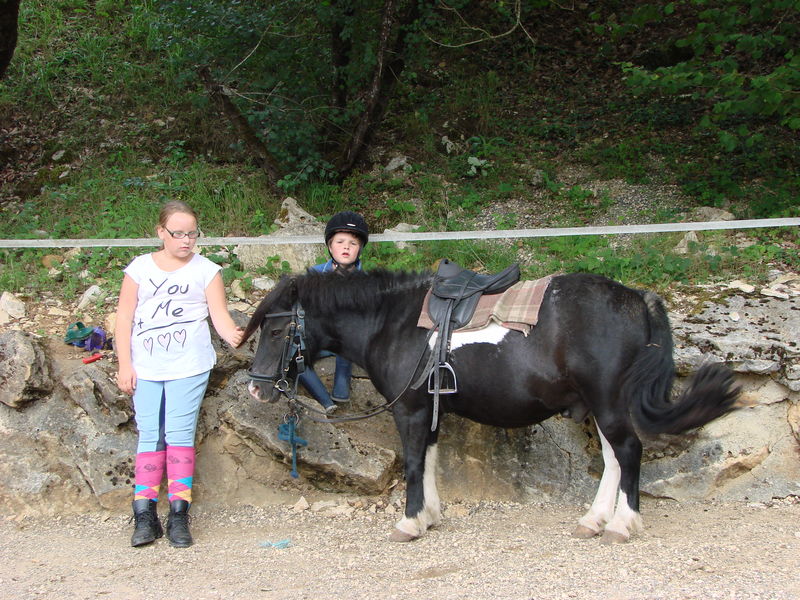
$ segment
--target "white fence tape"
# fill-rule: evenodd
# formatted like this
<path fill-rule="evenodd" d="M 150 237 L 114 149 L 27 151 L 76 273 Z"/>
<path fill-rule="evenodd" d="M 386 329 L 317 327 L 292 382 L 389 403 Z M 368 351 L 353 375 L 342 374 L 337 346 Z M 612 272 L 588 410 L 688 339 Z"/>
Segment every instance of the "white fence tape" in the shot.
<path fill-rule="evenodd" d="M 500 230 L 443 232 L 394 232 L 370 235 L 370 242 L 401 242 L 480 239 L 511 239 L 595 235 L 637 234 L 711 230 L 728 230 L 800 226 L 800 218 L 774 218 L 769 219 L 693 222 L 637 225 L 603 226 Z M 0 248 L 118 247 L 147 247 L 160 245 L 158 238 L 139 238 L 135 239 L 38 239 L 24 240 L 0 239 Z M 259 237 L 200 237 L 197 244 L 222 246 L 241 245 L 320 244 L 320 235 L 292 236 L 271 235 Z"/>

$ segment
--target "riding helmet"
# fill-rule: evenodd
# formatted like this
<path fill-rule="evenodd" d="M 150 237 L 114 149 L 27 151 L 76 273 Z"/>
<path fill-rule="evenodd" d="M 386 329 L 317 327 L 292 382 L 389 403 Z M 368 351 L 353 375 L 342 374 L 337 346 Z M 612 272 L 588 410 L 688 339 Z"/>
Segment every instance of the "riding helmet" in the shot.
<path fill-rule="evenodd" d="M 328 222 L 325 229 L 325 244 L 328 245 L 329 240 L 335 233 L 342 232 L 347 232 L 356 236 L 361 242 L 362 249 L 367 244 L 369 236 L 368 226 L 362 216 L 357 213 L 350 211 L 343 211 L 334 215 Z"/>

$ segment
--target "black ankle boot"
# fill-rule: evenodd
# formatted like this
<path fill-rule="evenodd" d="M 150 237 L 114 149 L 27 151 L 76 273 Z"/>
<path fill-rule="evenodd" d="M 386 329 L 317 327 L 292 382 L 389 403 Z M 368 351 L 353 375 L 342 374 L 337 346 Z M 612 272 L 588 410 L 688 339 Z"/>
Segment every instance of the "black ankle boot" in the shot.
<path fill-rule="evenodd" d="M 151 543 L 157 539 L 163 536 L 163 530 L 157 514 L 157 502 L 149 499 L 139 499 L 133 501 L 132 505 L 133 511 L 133 518 L 135 521 L 135 529 L 131 539 L 131 545 L 135 547 Z"/>
<path fill-rule="evenodd" d="M 189 528 L 189 516 L 188 511 L 191 504 L 184 500 L 175 500 L 171 502 L 166 528 L 168 538 L 172 547 L 188 547 L 192 545 L 193 541 Z"/>

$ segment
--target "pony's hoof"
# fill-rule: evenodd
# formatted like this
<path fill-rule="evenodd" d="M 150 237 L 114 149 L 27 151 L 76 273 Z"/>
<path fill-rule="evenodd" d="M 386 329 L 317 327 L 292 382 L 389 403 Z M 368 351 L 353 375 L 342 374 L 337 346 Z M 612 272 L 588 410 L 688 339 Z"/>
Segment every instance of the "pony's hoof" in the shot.
<path fill-rule="evenodd" d="M 595 537 L 599 532 L 582 525 L 578 525 L 574 531 L 573 530 L 572 536 L 577 538 L 584 539 L 589 539 Z"/>
<path fill-rule="evenodd" d="M 399 529 L 395 528 L 392 532 L 389 539 L 393 542 L 409 542 L 413 540 L 417 537 L 402 531 Z"/>
<path fill-rule="evenodd" d="M 605 545 L 610 545 L 614 544 L 625 543 L 629 541 L 629 536 L 617 532 L 606 530 L 603 534 L 601 539 L 601 543 Z"/>

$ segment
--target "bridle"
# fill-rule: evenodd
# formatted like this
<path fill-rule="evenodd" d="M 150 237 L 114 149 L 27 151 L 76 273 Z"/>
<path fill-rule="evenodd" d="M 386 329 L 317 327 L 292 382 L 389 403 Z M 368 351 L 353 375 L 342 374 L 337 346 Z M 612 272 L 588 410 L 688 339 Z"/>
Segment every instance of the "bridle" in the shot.
<path fill-rule="evenodd" d="M 294 303 L 291 311 L 276 312 L 264 315 L 264 321 L 271 318 L 286 317 L 291 317 L 288 330 L 284 338 L 284 343 L 278 368 L 276 374 L 268 375 L 256 372 L 251 368 L 247 373 L 249 378 L 254 381 L 273 384 L 273 388 L 284 394 L 291 400 L 295 400 L 298 380 L 295 376 L 294 387 L 289 383 L 288 374 L 293 360 L 300 375 L 305 369 L 305 359 L 303 353 L 306 348 L 304 334 L 305 323 L 304 319 L 305 314 L 299 301 Z"/>

